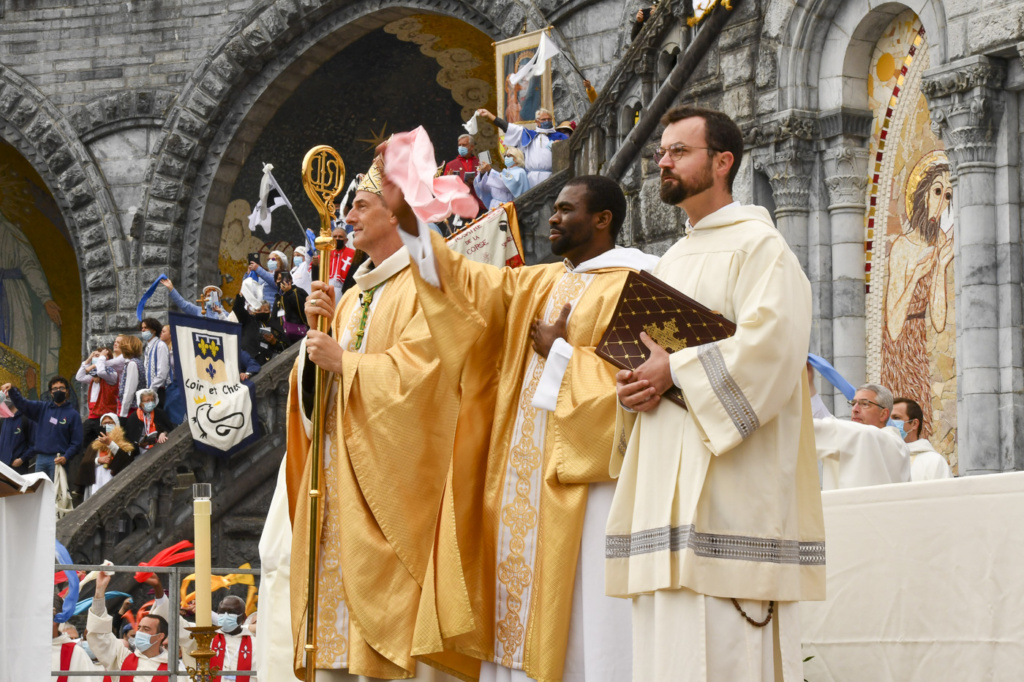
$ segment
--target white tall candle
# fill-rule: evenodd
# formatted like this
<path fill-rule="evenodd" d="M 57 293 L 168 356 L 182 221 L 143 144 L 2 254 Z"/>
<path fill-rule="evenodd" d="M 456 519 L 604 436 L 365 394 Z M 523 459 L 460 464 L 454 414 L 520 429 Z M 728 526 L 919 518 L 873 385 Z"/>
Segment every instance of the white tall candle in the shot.
<path fill-rule="evenodd" d="M 211 511 L 210 488 L 209 484 L 197 484 L 194 488 L 194 524 L 196 619 L 196 626 L 211 626 Z M 205 489 L 205 497 L 197 489 L 201 486 Z"/>

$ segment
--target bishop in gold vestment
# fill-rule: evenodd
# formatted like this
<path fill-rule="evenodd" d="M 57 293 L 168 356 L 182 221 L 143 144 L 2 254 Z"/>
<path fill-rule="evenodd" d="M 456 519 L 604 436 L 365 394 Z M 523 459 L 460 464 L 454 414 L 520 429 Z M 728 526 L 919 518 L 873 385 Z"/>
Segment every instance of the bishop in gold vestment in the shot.
<path fill-rule="evenodd" d="M 736 333 L 729 338 L 669 353 L 655 348 L 640 369 L 619 374 L 617 391 L 625 409 L 620 408 L 611 466 L 619 481 L 607 526 L 607 594 L 634 599 L 634 679 L 749 682 L 802 681 L 798 601 L 824 599 L 825 541 L 808 386 L 804 372 L 811 322 L 810 286 L 797 260 L 764 208 L 732 202 L 731 183 L 744 146 L 737 125 L 720 112 L 681 107 L 668 113 L 659 156 L 662 200 L 684 207 L 693 224 L 659 261 L 653 275 L 736 323 Z M 687 409 L 657 397 L 673 384 L 681 388 Z"/>
<path fill-rule="evenodd" d="M 446 641 L 448 648 L 485 660 L 480 680 L 520 679 L 610 681 L 630 676 L 629 613 L 603 595 L 601 561 L 603 529 L 614 483 L 610 482 L 607 455 L 612 443 L 615 407 L 614 369 L 594 353 L 614 309 L 629 270 L 649 269 L 657 259 L 633 249 L 611 248 L 626 210 L 620 187 L 611 180 L 590 176 L 571 180 L 556 202 L 552 225 L 553 252 L 567 257 L 564 263 L 502 270 L 476 264 L 452 252 L 420 223 L 417 237 L 402 233 L 414 262 L 421 304 L 448 374 L 497 376 L 494 385 L 463 387 L 462 400 L 491 401 L 490 447 L 454 465 L 473 474 L 456 476 L 454 489 L 459 548 L 477 627 L 472 633 Z M 546 329 L 558 325 L 560 314 L 567 332 L 542 355 L 531 342 L 531 324 L 538 319 Z M 621 198 L 615 209 L 606 209 L 597 195 Z M 589 230 L 597 215 L 602 216 L 600 229 Z M 570 243 L 570 251 L 559 250 L 559 243 Z M 479 370 L 466 372 L 466 364 L 478 365 Z"/>
<path fill-rule="evenodd" d="M 310 331 L 290 380 L 285 470 L 282 478 L 288 503 L 271 506 L 277 517 L 267 519 L 266 548 L 279 552 L 291 517 L 290 595 L 275 590 L 276 613 L 261 613 L 260 628 L 280 628 L 281 606 L 290 602 L 290 622 L 295 674 L 304 675 L 307 595 L 311 407 L 313 363 L 331 368 L 324 422 L 321 534 L 316 612 L 318 680 L 343 680 L 355 676 L 386 679 L 451 680 L 449 676 L 418 664 L 412 653 L 417 638 L 429 640 L 464 632 L 473 626 L 467 597 L 458 598 L 456 589 L 442 589 L 453 598 L 438 606 L 434 600 L 435 588 L 445 577 L 435 579 L 433 564 L 435 537 L 455 529 L 443 512 L 459 410 L 454 384 L 445 378 L 417 298 L 407 255 L 370 180 L 363 179 L 347 221 L 355 225 L 354 243 L 370 256 L 355 276 L 356 286 L 343 296 L 333 317 L 330 337 Z M 477 675 L 478 663 L 449 653 L 432 657 L 431 664 L 470 680 Z M 326 285 L 319 283 L 307 302 L 307 315 L 334 313 Z"/>

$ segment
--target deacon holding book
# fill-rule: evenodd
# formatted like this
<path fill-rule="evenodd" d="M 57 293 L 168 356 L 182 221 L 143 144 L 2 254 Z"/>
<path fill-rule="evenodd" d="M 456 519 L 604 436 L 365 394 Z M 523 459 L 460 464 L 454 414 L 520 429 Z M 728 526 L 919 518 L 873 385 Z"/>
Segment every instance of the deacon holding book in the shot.
<path fill-rule="evenodd" d="M 736 323 L 736 333 L 724 339 L 667 353 L 644 333 L 649 358 L 634 371 L 620 371 L 616 377 L 619 402 L 612 466 L 619 479 L 607 525 L 606 574 L 608 594 L 633 599 L 634 680 L 707 680 L 799 682 L 802 678 L 798 602 L 825 598 L 825 542 L 810 405 L 804 369 L 811 323 L 810 284 L 765 208 L 734 203 L 731 190 L 743 153 L 742 133 L 733 121 L 721 112 L 679 106 L 667 112 L 656 160 L 661 170 L 661 199 L 687 211 L 687 233 L 661 259 L 653 274 L 681 292 Z M 660 397 L 674 385 L 681 389 L 686 408 Z"/>
<path fill-rule="evenodd" d="M 569 181 L 557 197 L 550 223 L 551 252 L 565 260 L 557 263 L 512 269 L 477 264 L 454 252 L 416 216 L 399 187 L 404 169 L 393 166 L 389 147 L 384 197 L 398 220 L 413 263 L 418 295 L 447 374 L 491 379 L 474 387 L 462 386 L 461 401 L 491 406 L 493 417 L 475 426 L 490 430 L 490 445 L 469 458 L 455 457 L 455 507 L 461 567 L 438 563 L 438 573 L 463 569 L 473 607 L 476 630 L 444 643 L 447 648 L 482 659 L 480 682 L 539 680 L 619 681 L 630 677 L 629 605 L 605 596 L 602 560 L 604 527 L 614 488 L 608 469 L 616 406 L 614 368 L 596 356 L 595 347 L 608 324 L 628 272 L 651 268 L 657 259 L 634 249 L 614 248 L 626 214 L 626 200 L 617 182 L 601 176 L 580 176 Z"/>

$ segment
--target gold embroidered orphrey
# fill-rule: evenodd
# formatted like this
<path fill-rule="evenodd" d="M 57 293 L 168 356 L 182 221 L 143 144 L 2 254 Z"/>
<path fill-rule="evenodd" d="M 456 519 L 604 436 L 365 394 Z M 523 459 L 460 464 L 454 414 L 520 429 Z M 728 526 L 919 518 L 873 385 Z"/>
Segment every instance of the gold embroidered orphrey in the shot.
<path fill-rule="evenodd" d="M 506 612 L 497 622 L 496 637 L 500 646 L 495 652 L 503 667 L 522 669 L 521 648 L 524 642 L 533 574 L 532 563 L 536 556 L 536 530 L 538 523 L 541 480 L 538 474 L 542 464 L 546 414 L 531 405 L 545 365 L 545 359 L 534 353 L 525 373 L 516 431 L 513 435 L 503 494 L 503 502 L 509 489 L 508 476 L 516 475 L 514 499 L 502 507 L 498 551 L 498 616 L 502 610 L 502 595 Z M 545 314 L 546 324 L 553 324 L 566 303 L 571 303 L 574 308 L 595 276 L 565 273 L 549 299 Z M 510 537 L 506 547 L 506 532 Z"/>

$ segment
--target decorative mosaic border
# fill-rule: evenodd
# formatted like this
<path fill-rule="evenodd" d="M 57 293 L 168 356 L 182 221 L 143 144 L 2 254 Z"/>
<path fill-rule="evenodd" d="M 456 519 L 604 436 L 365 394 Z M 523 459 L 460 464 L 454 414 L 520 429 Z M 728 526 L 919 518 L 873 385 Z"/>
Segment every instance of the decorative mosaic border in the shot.
<path fill-rule="evenodd" d="M 904 85 L 907 74 L 918 50 L 921 46 L 925 39 L 925 28 L 921 25 L 905 59 L 895 85 L 892 92 L 879 134 L 878 144 L 870 184 L 868 204 L 867 227 L 867 234 L 865 242 L 865 294 L 871 294 L 873 243 L 875 239 L 876 219 L 879 185 L 888 133 L 901 91 Z"/>

